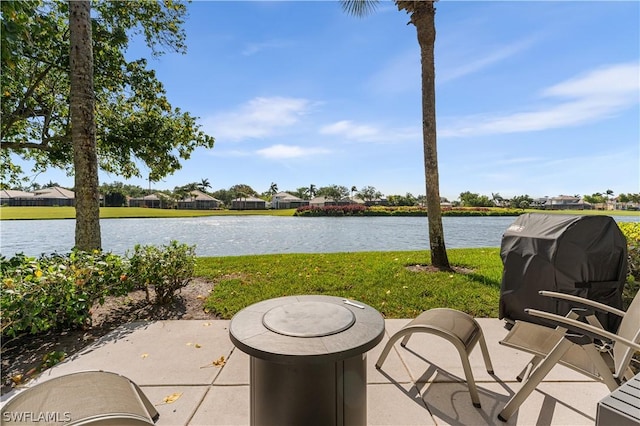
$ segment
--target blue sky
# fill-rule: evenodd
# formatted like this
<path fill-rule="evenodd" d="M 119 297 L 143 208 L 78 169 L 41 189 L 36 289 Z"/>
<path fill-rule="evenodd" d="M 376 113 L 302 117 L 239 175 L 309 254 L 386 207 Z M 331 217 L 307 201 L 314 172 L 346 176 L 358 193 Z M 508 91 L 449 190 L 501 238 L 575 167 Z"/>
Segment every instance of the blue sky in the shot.
<path fill-rule="evenodd" d="M 207 178 L 215 190 L 244 182 L 259 192 L 267 191 L 273 181 L 281 191 L 313 185 L 374 186 L 384 194 L 425 194 L 422 154 L 420 58 L 415 29 L 392 2 L 382 2 L 375 13 L 362 19 L 344 13 L 337 1 L 191 2 L 186 26 L 188 54 L 168 54 L 148 62 L 165 86 L 171 103 L 199 117 L 204 130 L 217 139 L 213 150 L 197 150 L 177 173 L 152 186 L 162 190 Z M 436 4 L 436 103 L 441 195 L 455 201 L 463 191 L 507 197 L 525 194 L 534 197 L 596 193 L 612 189 L 615 194 L 640 192 L 640 3 L 634 1 L 568 2 L 466 2 L 442 0 Z M 51 171 L 36 178 L 40 184 L 52 180 L 72 187 L 73 178 Z M 143 45 L 132 45 L 130 57 L 151 56 Z M 101 174 L 101 182 L 125 181 L 121 177 Z M 133 179 L 125 182 L 148 187 L 146 179 Z"/>

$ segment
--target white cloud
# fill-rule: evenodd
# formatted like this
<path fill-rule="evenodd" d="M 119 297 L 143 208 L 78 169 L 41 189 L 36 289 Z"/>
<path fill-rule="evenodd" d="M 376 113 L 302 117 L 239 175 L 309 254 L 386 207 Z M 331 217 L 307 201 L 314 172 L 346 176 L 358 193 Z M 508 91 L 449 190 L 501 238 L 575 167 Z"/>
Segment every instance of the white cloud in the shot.
<path fill-rule="evenodd" d="M 442 128 L 439 132 L 440 137 L 457 137 L 527 132 L 575 126 L 605 119 L 640 102 L 640 63 L 626 63 L 607 66 L 589 72 L 582 76 L 576 77 L 545 89 L 541 93 L 542 99 L 550 99 L 558 103 L 534 110 L 501 115 L 480 115 L 463 117 L 456 120 L 455 124 Z"/>
<path fill-rule="evenodd" d="M 344 120 L 325 126 L 320 129 L 320 134 L 336 135 L 340 135 L 349 139 L 358 140 L 374 138 L 379 136 L 379 130 L 369 125 L 358 125 L 348 120 Z"/>
<path fill-rule="evenodd" d="M 404 128 L 390 129 L 385 129 L 378 127 L 365 124 L 357 124 L 349 120 L 343 120 L 321 127 L 320 132 L 321 134 L 337 136 L 350 140 L 362 142 L 387 142 L 392 143 L 407 140 L 414 140 L 421 137 L 421 129 Z"/>
<path fill-rule="evenodd" d="M 319 154 L 327 154 L 331 151 L 323 148 L 306 148 L 298 146 L 278 144 L 262 149 L 256 151 L 258 155 L 262 156 L 269 159 L 287 159 L 303 157 Z"/>
<path fill-rule="evenodd" d="M 206 132 L 214 136 L 219 141 L 226 140 L 237 141 L 250 138 L 259 138 L 269 136 L 284 128 L 290 127 L 298 123 L 301 117 L 307 113 L 311 106 L 310 100 L 297 98 L 275 97 L 268 98 L 259 97 L 251 100 L 234 111 L 220 113 L 203 120 L 203 127 Z"/>

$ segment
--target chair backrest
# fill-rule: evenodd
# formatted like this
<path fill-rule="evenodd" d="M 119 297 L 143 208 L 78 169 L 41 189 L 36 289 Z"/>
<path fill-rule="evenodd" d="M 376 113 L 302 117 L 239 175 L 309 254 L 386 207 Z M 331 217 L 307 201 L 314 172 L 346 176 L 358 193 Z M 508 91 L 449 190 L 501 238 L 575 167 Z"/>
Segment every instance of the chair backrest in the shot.
<path fill-rule="evenodd" d="M 53 416 L 47 419 L 47 424 L 64 425 L 82 424 L 119 425 L 153 425 L 158 413 L 137 385 L 125 377 L 114 373 L 102 371 L 84 371 L 53 378 L 28 388 L 9 400 L 1 409 L 3 418 L 10 418 L 25 413 L 41 413 L 38 415 Z M 25 423 L 30 424 L 31 418 Z"/>
<path fill-rule="evenodd" d="M 617 335 L 633 342 L 640 343 L 640 292 L 638 292 L 632 301 L 623 318 L 618 329 Z M 624 345 L 614 345 L 613 350 L 613 354 L 615 365 L 615 376 L 618 377 L 622 376 L 629 365 L 632 356 L 635 351 L 631 348 Z"/>

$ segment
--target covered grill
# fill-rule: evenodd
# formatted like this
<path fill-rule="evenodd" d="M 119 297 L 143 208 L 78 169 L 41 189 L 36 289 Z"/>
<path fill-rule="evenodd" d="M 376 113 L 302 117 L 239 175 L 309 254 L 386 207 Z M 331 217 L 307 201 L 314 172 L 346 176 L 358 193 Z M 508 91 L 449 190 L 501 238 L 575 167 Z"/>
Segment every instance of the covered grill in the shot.
<path fill-rule="evenodd" d="M 539 290 L 557 291 L 590 299 L 622 310 L 622 293 L 627 273 L 627 241 L 612 217 L 606 216 L 582 216 L 529 213 L 519 216 L 503 235 L 500 252 L 504 268 L 502 279 L 500 301 L 500 319 L 505 318 L 509 322 L 520 320 L 539 323 L 544 322 L 525 313 L 524 308 L 534 308 L 565 316 L 570 307 L 567 303 L 538 295 Z M 615 331 L 620 321 L 615 315 L 599 314 L 599 319 L 606 329 Z"/>

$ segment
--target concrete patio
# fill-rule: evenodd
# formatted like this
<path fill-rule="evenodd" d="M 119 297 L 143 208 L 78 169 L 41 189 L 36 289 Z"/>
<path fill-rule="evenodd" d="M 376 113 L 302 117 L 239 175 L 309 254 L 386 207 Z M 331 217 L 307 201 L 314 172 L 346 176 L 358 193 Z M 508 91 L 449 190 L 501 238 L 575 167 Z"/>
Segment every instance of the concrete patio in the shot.
<path fill-rule="evenodd" d="M 373 364 L 391 335 L 407 323 L 409 319 L 386 320 L 386 336 L 380 344 L 368 353 L 367 366 L 368 425 L 422 425 L 594 425 L 598 401 L 609 394 L 608 387 L 558 365 L 506 424 L 499 422 L 497 415 L 510 397 L 521 385 L 514 379 L 531 356 L 502 346 L 497 343 L 506 333 L 501 320 L 480 318 L 479 322 L 484 332 L 495 371 L 495 377 L 486 372 L 479 346 L 472 352 L 471 363 L 483 408 L 474 408 L 470 399 L 458 353 L 450 343 L 433 335 L 415 334 L 405 349 L 397 343 L 381 369 L 377 370 Z M 134 322 L 116 330 L 67 360 L 42 374 L 35 382 L 81 370 L 98 369 L 120 373 L 137 383 L 161 413 L 156 425 L 249 425 L 249 356 L 233 347 L 228 335 L 229 321 L 183 321 Z M 163 403 L 166 396 L 182 393 L 174 403 Z M 10 394 L 2 397 L 4 403 Z"/>

